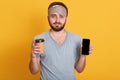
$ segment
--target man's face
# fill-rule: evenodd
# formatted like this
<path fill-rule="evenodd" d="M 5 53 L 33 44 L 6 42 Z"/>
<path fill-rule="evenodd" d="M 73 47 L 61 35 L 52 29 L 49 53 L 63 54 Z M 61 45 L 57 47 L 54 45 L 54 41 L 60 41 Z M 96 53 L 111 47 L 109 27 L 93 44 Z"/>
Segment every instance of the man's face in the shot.
<path fill-rule="evenodd" d="M 51 27 L 54 31 L 58 31 L 57 32 L 62 30 L 63 28 L 64 30 L 64 25 L 65 27 L 67 17 L 65 16 L 67 15 L 66 11 L 64 7 L 57 5 L 59 6 L 53 7 L 52 7 L 49 9 L 48 18 L 49 23 Z"/>

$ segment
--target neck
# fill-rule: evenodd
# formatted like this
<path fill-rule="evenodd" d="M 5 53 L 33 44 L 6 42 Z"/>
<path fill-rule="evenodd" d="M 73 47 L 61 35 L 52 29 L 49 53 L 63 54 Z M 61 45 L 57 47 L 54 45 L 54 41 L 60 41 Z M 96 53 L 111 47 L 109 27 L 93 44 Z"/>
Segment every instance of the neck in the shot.
<path fill-rule="evenodd" d="M 51 30 L 50 29 L 50 34 L 53 39 L 60 45 L 64 42 L 65 39 L 67 34 L 66 35 L 66 30 L 64 29 L 58 32 Z"/>
<path fill-rule="evenodd" d="M 62 36 L 60 35 L 66 33 L 66 30 L 64 29 L 60 31 L 58 31 L 58 32 L 51 29 L 50 32 L 53 34 L 57 36 Z"/>

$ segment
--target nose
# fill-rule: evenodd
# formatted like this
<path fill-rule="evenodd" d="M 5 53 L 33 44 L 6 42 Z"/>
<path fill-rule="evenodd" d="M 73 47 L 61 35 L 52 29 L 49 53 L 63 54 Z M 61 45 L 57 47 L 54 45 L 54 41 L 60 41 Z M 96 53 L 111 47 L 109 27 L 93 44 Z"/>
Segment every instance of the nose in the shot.
<path fill-rule="evenodd" d="M 60 22 L 60 20 L 59 16 L 56 16 L 56 22 Z"/>

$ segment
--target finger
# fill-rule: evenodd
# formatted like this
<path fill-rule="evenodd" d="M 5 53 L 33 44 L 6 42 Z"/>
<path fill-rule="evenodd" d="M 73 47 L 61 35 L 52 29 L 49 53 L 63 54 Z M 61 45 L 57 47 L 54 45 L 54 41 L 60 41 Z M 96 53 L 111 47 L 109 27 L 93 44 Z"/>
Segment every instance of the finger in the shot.
<path fill-rule="evenodd" d="M 93 50 L 93 46 L 90 46 L 89 50 L 92 51 Z"/>
<path fill-rule="evenodd" d="M 80 54 L 82 54 L 82 44 L 80 44 Z"/>
<path fill-rule="evenodd" d="M 35 50 L 34 49 L 33 54 L 37 54 L 40 53 L 40 50 Z"/>
<path fill-rule="evenodd" d="M 94 47 L 90 45 L 89 52 L 90 53 L 92 53 L 93 48 Z"/>
<path fill-rule="evenodd" d="M 40 46 L 34 46 L 34 49 L 40 49 Z"/>
<path fill-rule="evenodd" d="M 43 45 L 41 45 L 34 43 L 33 42 L 33 47 L 35 48 L 39 48 Z"/>
<path fill-rule="evenodd" d="M 35 41 L 33 41 L 32 44 L 32 46 L 35 46 Z"/>
<path fill-rule="evenodd" d="M 81 43 L 80 45 L 81 49 L 83 47 Z"/>
<path fill-rule="evenodd" d="M 44 50 L 36 50 L 32 52 L 35 54 L 39 54 L 44 53 Z"/>
<path fill-rule="evenodd" d="M 34 51 L 40 51 L 40 48 L 35 48 Z"/>
<path fill-rule="evenodd" d="M 33 57 L 37 57 L 35 56 L 40 52 L 34 51 L 33 50 L 31 56 Z"/>
<path fill-rule="evenodd" d="M 93 53 L 91 52 L 93 51 L 89 51 L 89 54 Z"/>
<path fill-rule="evenodd" d="M 37 48 L 39 49 L 35 48 L 33 51 L 41 52 L 42 51 L 43 53 L 44 49 L 45 48 Z"/>

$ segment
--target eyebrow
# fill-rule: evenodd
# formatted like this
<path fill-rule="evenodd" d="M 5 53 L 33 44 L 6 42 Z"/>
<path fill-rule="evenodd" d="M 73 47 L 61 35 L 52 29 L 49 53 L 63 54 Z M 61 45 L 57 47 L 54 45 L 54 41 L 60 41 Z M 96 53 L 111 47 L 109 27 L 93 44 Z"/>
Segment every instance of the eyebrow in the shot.
<path fill-rule="evenodd" d="M 60 16 L 66 17 L 63 15 L 58 13 L 59 15 Z M 54 13 L 51 13 L 53 14 L 49 14 L 52 15 L 58 15 Z"/>

